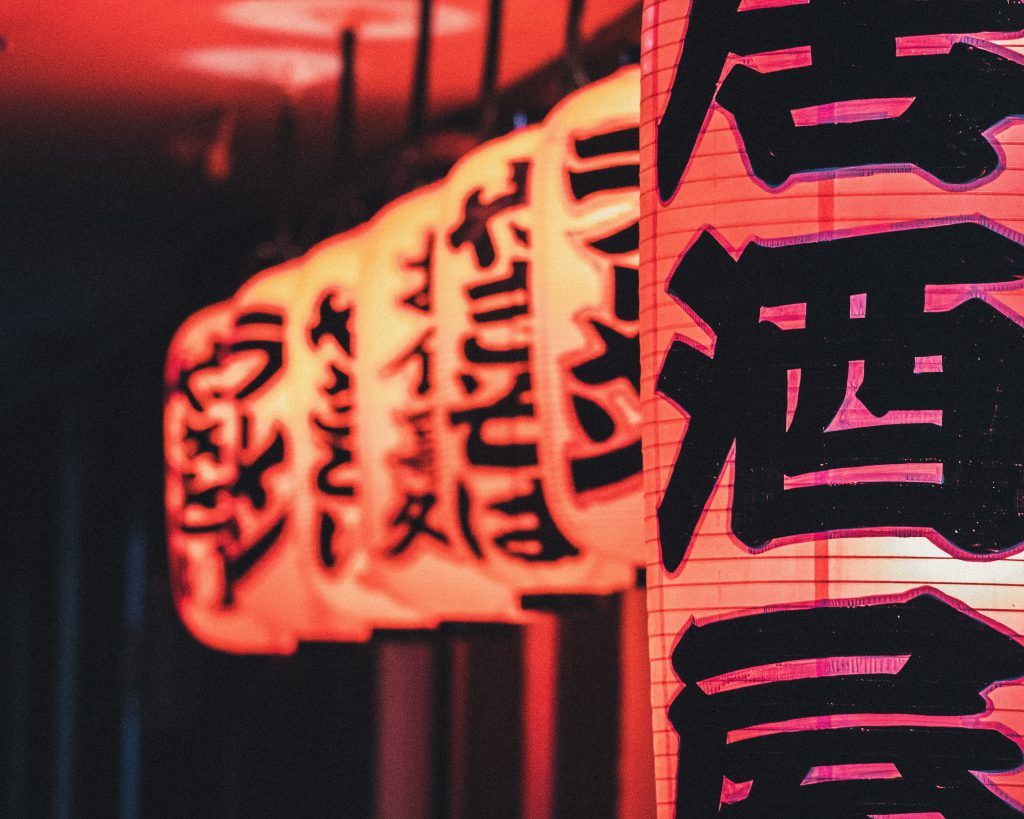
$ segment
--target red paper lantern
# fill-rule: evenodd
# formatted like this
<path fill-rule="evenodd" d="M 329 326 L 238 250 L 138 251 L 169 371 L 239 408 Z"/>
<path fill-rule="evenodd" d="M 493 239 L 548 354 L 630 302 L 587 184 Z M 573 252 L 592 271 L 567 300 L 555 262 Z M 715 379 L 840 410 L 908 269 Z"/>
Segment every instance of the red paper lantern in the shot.
<path fill-rule="evenodd" d="M 538 280 L 561 272 L 537 268 L 537 245 L 543 232 L 567 229 L 565 220 L 542 224 L 535 189 L 537 155 L 544 147 L 545 128 L 527 128 L 490 142 L 460 160 L 446 179 L 444 201 L 439 209 L 438 280 L 438 396 L 441 409 L 439 447 L 443 490 L 458 522 L 453 543 L 470 560 L 519 594 L 592 593 L 629 585 L 633 572 L 624 559 L 618 563 L 590 552 L 559 513 L 564 499 L 553 493 L 552 474 L 541 457 L 547 439 L 564 440 L 568 433 L 558 416 L 542 414 L 540 373 L 554 366 L 554 351 L 539 341 L 538 328 L 544 319 L 535 301 Z M 564 396 L 564 386 L 547 384 Z"/>
<path fill-rule="evenodd" d="M 641 320 L 652 677 L 660 815 L 1019 815 L 1022 799 L 1024 670 L 1020 493 L 1024 390 L 1020 383 L 1024 209 L 1019 208 L 1024 152 L 1018 108 L 1003 90 L 1020 86 L 1022 9 L 1018 4 L 722 4 L 653 2 L 643 12 Z"/>
<path fill-rule="evenodd" d="M 423 615 L 376 590 L 364 590 L 357 574 L 365 538 L 358 459 L 354 430 L 353 334 L 349 322 L 362 257 L 358 233 L 313 250 L 304 260 L 265 272 L 244 285 L 231 301 L 197 314 L 178 333 L 168 359 L 166 427 L 169 527 L 176 602 L 184 621 L 201 641 L 232 652 L 291 653 L 299 640 L 364 641 L 375 627 L 419 625 Z"/>
<path fill-rule="evenodd" d="M 295 461 L 302 496 L 299 500 L 306 526 L 290 547 L 307 558 L 301 580 L 318 610 L 315 640 L 347 640 L 357 633 L 367 637 L 373 628 L 417 628 L 437 622 L 421 610 L 407 605 L 366 582 L 373 532 L 368 501 L 369 437 L 364 428 L 377 412 L 369 379 L 359 360 L 373 344 L 368 337 L 388 327 L 363 304 L 362 293 L 371 246 L 365 227 L 328 240 L 306 254 L 294 285 L 292 306 L 296 319 L 290 327 L 295 354 L 292 387 L 295 396 L 306 398 L 296 406 L 292 422 L 301 433 Z"/>
<path fill-rule="evenodd" d="M 282 361 L 281 325 L 270 320 L 271 311 L 240 309 L 233 303 L 222 303 L 194 315 L 177 333 L 168 358 L 165 433 L 168 471 L 167 494 L 171 572 L 176 602 L 183 621 L 201 641 L 228 651 L 278 653 L 293 651 L 303 619 L 303 608 L 288 588 L 288 554 L 279 545 L 289 536 L 289 510 L 296 494 L 290 467 L 290 431 L 259 393 L 278 375 Z"/>
<path fill-rule="evenodd" d="M 359 288 L 356 322 L 362 340 L 357 372 L 363 391 L 359 419 L 360 442 L 364 453 L 364 513 L 367 518 L 365 582 L 422 612 L 421 627 L 433 626 L 440 620 L 508 620 L 520 617 L 517 600 L 510 587 L 485 572 L 478 559 L 458 542 L 458 515 L 451 494 L 444 490 L 450 482 L 439 451 L 444 447 L 440 393 L 444 369 L 439 348 L 438 291 L 441 285 L 440 245 L 446 240 L 438 220 L 446 189 L 441 183 L 415 192 L 384 208 L 372 221 L 367 234 L 366 273 Z"/>
<path fill-rule="evenodd" d="M 604 579 L 609 590 L 625 585 L 621 572 L 643 564 L 642 517 L 637 278 L 638 274 L 639 208 L 638 183 L 639 67 L 628 67 L 567 97 L 547 117 L 534 171 L 535 261 L 538 272 L 530 289 L 537 316 L 536 345 L 538 352 L 536 405 L 544 427 L 538 443 L 553 517 L 586 554 L 599 554 L 609 569 Z M 602 583 L 591 582 L 588 590 L 602 591 Z"/>

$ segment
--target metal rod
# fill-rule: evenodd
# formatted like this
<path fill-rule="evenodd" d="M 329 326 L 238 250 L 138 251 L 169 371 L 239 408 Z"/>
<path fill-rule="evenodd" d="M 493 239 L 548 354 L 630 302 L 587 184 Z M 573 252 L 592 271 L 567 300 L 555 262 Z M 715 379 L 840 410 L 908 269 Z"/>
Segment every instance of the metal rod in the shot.
<path fill-rule="evenodd" d="M 278 210 L 274 241 L 280 260 L 289 259 L 293 254 L 292 227 L 295 191 L 292 177 L 294 169 L 293 165 L 297 132 L 296 112 L 293 103 L 286 97 L 279 111 L 275 162 L 278 196 Z"/>
<path fill-rule="evenodd" d="M 577 88 L 581 87 L 589 81 L 579 56 L 580 36 L 580 27 L 585 5 L 585 0 L 571 0 L 566 29 L 565 52 L 565 58 L 569 71 L 571 80 Z"/>
<path fill-rule="evenodd" d="M 421 0 L 421 9 L 415 73 L 410 106 L 409 127 L 409 139 L 415 142 L 419 141 L 423 134 L 427 108 L 427 97 L 430 63 L 432 0 Z"/>
<path fill-rule="evenodd" d="M 346 28 L 341 33 L 339 41 L 341 64 L 339 76 L 337 107 L 337 166 L 340 178 L 344 179 L 351 167 L 354 144 L 356 99 L 355 92 L 355 68 L 356 36 L 354 28 Z"/>
<path fill-rule="evenodd" d="M 497 117 L 497 110 L 495 94 L 497 84 L 501 39 L 502 9 L 502 0 L 490 0 L 486 47 L 480 93 L 480 130 L 486 135 L 492 131 Z"/>

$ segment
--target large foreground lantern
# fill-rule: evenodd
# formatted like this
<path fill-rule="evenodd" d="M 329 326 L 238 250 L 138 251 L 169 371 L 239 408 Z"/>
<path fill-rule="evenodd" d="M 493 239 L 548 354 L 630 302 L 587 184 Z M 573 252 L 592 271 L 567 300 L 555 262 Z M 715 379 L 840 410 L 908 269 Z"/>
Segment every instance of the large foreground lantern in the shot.
<path fill-rule="evenodd" d="M 1024 503 L 1024 302 L 1019 281 L 1024 272 L 1024 143 L 1021 46 L 1024 6 L 1016 2 L 762 3 L 648 2 L 643 31 L 641 313 L 650 632 L 659 804 L 662 816 L 1019 816 L 1024 812 L 1024 646 Z"/>

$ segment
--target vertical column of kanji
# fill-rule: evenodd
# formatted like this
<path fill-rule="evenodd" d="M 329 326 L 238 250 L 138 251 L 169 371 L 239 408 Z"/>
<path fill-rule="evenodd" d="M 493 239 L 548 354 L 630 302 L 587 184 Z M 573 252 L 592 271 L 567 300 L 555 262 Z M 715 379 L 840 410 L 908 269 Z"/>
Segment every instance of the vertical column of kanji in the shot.
<path fill-rule="evenodd" d="M 364 287 L 378 275 L 371 267 L 372 234 L 365 226 L 325 241 L 304 256 L 304 274 L 293 305 L 297 317 L 294 344 L 304 357 L 302 383 L 311 396 L 310 407 L 301 419 L 302 455 L 297 467 L 307 507 L 306 570 L 304 578 L 320 608 L 319 639 L 343 640 L 368 635 L 373 628 L 422 627 L 425 616 L 383 591 L 366 585 L 367 569 L 373 555 L 372 504 L 368 490 L 370 459 L 368 451 L 374 419 L 389 412 L 388 406 L 377 401 L 369 372 L 362 362 L 379 338 L 395 332 L 395 311 L 378 312 L 363 296 Z"/>
<path fill-rule="evenodd" d="M 287 653 L 294 649 L 294 635 L 277 614 L 256 606 L 240 605 L 230 563 L 242 551 L 239 547 L 255 531 L 240 511 L 236 491 L 240 484 L 242 456 L 251 450 L 244 434 L 244 421 L 233 398 L 238 378 L 230 372 L 231 347 L 234 336 L 234 311 L 227 302 L 204 309 L 187 320 L 176 333 L 167 357 L 164 425 L 169 559 L 173 593 L 180 616 L 191 632 L 204 643 L 224 650 L 240 652 Z"/>
<path fill-rule="evenodd" d="M 643 564 L 640 431 L 638 309 L 639 173 L 639 68 L 633 66 L 570 95 L 548 115 L 534 171 L 534 254 L 536 269 L 532 285 L 536 327 L 536 404 L 543 424 L 538 448 L 552 517 L 563 531 L 572 533 L 577 548 L 602 558 L 601 571 L 589 576 L 584 592 L 596 592 L 631 583 L 635 567 Z"/>
<path fill-rule="evenodd" d="M 455 510 L 457 527 L 451 539 L 451 551 L 486 576 L 499 579 L 514 597 L 517 582 L 536 562 L 576 551 L 552 526 L 538 472 L 537 447 L 538 424 L 533 400 L 532 319 L 529 291 L 533 262 L 529 209 L 533 163 L 541 134 L 531 127 L 486 143 L 463 157 L 448 174 L 438 211 L 436 257 L 438 445 L 437 451 L 443 503 Z"/>
<path fill-rule="evenodd" d="M 443 242 L 439 248 L 438 306 L 439 396 L 443 412 L 440 443 L 441 471 L 458 517 L 457 547 L 519 593 L 579 589 L 598 568 L 580 553 L 571 533 L 563 531 L 553 517 L 546 479 L 539 465 L 539 441 L 543 426 L 536 405 L 535 307 L 531 293 L 535 276 L 533 190 L 534 164 L 543 131 L 531 127 L 490 142 L 465 156 L 450 173 L 440 222 Z"/>
<path fill-rule="evenodd" d="M 437 292 L 444 273 L 439 262 L 439 245 L 446 240 L 439 217 L 446 190 L 444 182 L 411 194 L 385 208 L 370 223 L 364 276 L 360 285 L 357 324 L 361 334 L 357 371 L 365 414 L 360 416 L 360 441 L 364 456 L 364 508 L 367 519 L 368 558 L 363 577 L 367 583 L 422 612 L 419 626 L 428 628 L 441 620 L 507 619 L 516 615 L 517 602 L 509 587 L 485 572 L 477 557 L 458 542 L 458 518 L 452 494 L 441 491 L 445 479 L 437 450 L 442 436 L 440 420 L 438 325 L 445 322 L 436 309 Z"/>
<path fill-rule="evenodd" d="M 664 2 L 648 2 L 644 12 L 641 147 L 641 344 L 652 676 L 660 805 L 664 815 L 830 815 L 863 811 L 870 814 L 1022 815 L 1022 618 L 1016 600 L 1023 584 L 1024 402 L 1022 308 L 1024 148 L 1021 42 L 1024 8 L 1020 2 L 931 0 L 888 4 Z"/>
<path fill-rule="evenodd" d="M 199 313 L 181 328 L 168 355 L 168 394 L 165 416 L 171 563 L 180 615 L 196 636 L 212 646 L 235 652 L 286 653 L 293 651 L 303 626 L 307 596 L 295 593 L 295 572 L 288 554 L 297 526 L 292 510 L 297 496 L 293 479 L 288 377 L 289 355 L 285 341 L 287 292 L 296 266 L 290 265 L 269 271 L 246 285 L 232 300 Z"/>
<path fill-rule="evenodd" d="M 227 574 L 236 606 L 257 608 L 287 625 L 293 640 L 323 639 L 333 635 L 321 617 L 317 597 L 306 580 L 310 572 L 313 535 L 310 523 L 309 494 L 302 480 L 301 465 L 310 445 L 302 428 L 315 400 L 315 385 L 308 375 L 309 357 L 298 342 L 305 317 L 301 309 L 300 287 L 307 273 L 303 259 L 259 273 L 242 286 L 231 301 L 233 324 L 230 366 L 238 378 L 233 401 L 240 420 L 244 454 L 239 459 L 239 481 L 234 494 L 238 502 L 240 519 L 252 520 L 261 537 L 247 540 L 229 560 Z M 363 636 L 346 632 L 345 637 Z"/>

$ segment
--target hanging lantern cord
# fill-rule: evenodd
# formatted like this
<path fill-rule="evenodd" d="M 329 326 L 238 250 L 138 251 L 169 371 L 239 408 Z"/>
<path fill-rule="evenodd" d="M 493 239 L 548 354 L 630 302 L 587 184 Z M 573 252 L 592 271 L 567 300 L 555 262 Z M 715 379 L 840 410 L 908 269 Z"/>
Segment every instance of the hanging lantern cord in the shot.
<path fill-rule="evenodd" d="M 579 89 L 590 82 L 580 56 L 580 26 L 586 0 L 571 0 L 566 27 L 565 58 L 571 89 Z"/>
<path fill-rule="evenodd" d="M 351 182 L 350 176 L 353 165 L 353 153 L 355 141 L 355 67 L 356 35 L 354 29 L 346 28 L 341 33 L 339 40 L 341 69 L 338 80 L 337 113 L 337 170 L 340 182 L 344 185 Z"/>
<path fill-rule="evenodd" d="M 496 92 L 501 42 L 502 0 L 490 0 L 488 25 L 485 56 L 481 81 L 479 111 L 479 129 L 481 141 L 494 135 L 498 116 L 498 108 Z"/>
<path fill-rule="evenodd" d="M 417 144 L 423 136 L 427 105 L 427 87 L 429 78 L 431 34 L 432 0 L 421 0 L 419 35 L 417 48 L 416 63 L 410 106 L 409 123 L 409 140 Z"/>
<path fill-rule="evenodd" d="M 277 258 L 284 260 L 294 257 L 299 252 L 295 244 L 292 228 L 294 216 L 294 191 L 292 183 L 293 165 L 297 127 L 295 107 L 290 99 L 286 97 L 280 108 L 278 123 L 278 136 L 276 148 L 275 167 L 277 178 L 277 190 L 280 191 L 277 221 L 273 243 Z"/>

